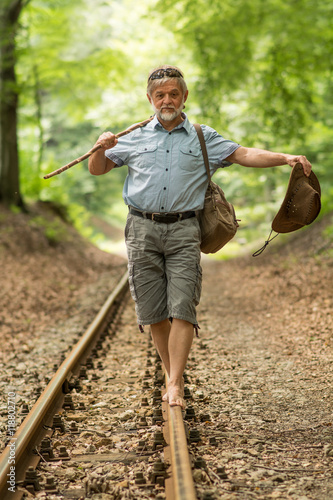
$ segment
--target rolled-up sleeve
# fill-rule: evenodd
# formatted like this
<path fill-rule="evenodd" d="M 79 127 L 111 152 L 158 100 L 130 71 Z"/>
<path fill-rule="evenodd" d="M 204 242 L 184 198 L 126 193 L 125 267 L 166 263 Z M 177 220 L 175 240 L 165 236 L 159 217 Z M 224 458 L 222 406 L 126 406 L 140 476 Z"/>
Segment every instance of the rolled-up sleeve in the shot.
<path fill-rule="evenodd" d="M 226 139 L 210 127 L 203 125 L 202 128 L 204 134 L 209 160 L 211 169 L 215 172 L 219 168 L 225 168 L 233 164 L 225 159 L 229 156 L 240 147 L 240 144 L 236 143 L 232 140 Z"/>
<path fill-rule="evenodd" d="M 131 152 L 133 148 L 133 139 L 134 133 L 132 133 L 132 137 L 125 137 L 119 138 L 117 145 L 114 147 L 105 151 L 105 156 L 113 162 L 119 167 L 124 166 L 122 165 L 127 165 L 130 157 Z"/>

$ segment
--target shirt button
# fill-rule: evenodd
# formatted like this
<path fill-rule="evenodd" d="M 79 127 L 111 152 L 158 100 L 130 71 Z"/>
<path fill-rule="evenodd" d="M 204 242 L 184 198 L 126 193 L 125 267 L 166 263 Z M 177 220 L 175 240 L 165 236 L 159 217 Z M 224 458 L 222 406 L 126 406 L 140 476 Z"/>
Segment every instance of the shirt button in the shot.
<path fill-rule="evenodd" d="M 166 168 L 166 171 L 168 171 L 168 168 Z"/>
<path fill-rule="evenodd" d="M 166 190 L 168 188 L 165 187 L 162 189 Z"/>
<path fill-rule="evenodd" d="M 169 153 L 169 150 L 165 151 L 168 153 Z"/>
<path fill-rule="evenodd" d="M 161 209 L 162 211 L 164 208 L 164 206 L 162 206 Z"/>
<path fill-rule="evenodd" d="M 169 132 L 169 135 L 171 135 L 171 132 Z"/>

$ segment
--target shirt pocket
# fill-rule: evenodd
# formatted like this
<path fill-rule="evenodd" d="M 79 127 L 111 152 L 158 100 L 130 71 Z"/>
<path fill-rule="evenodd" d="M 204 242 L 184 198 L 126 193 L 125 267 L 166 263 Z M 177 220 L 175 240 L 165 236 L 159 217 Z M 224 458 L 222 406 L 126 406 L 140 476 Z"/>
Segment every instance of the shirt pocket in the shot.
<path fill-rule="evenodd" d="M 184 170 L 189 171 L 193 171 L 199 165 L 203 162 L 202 157 L 201 150 L 196 147 L 189 147 L 181 146 L 179 152 L 179 166 Z"/>
<path fill-rule="evenodd" d="M 137 146 L 136 152 L 137 152 L 138 161 L 138 165 L 143 168 L 145 168 L 150 167 L 154 165 L 156 161 L 156 156 L 157 146 L 155 145 L 148 145 L 144 146 Z"/>

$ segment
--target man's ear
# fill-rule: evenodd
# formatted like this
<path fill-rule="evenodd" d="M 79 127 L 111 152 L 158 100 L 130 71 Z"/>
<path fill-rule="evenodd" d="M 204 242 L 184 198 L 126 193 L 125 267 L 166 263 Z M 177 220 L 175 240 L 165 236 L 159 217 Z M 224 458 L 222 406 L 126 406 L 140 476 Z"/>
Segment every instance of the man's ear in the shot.
<path fill-rule="evenodd" d="M 184 95 L 184 103 L 185 103 L 188 97 L 189 91 L 187 90 Z"/>
<path fill-rule="evenodd" d="M 148 99 L 150 103 L 151 104 L 152 104 L 152 100 L 148 93 L 146 94 Z"/>

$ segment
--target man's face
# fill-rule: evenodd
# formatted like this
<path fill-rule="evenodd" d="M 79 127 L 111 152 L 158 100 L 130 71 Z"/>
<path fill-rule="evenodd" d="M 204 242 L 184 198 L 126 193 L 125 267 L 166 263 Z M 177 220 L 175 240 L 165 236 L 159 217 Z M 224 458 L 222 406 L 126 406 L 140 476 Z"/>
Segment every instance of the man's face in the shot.
<path fill-rule="evenodd" d="M 167 122 L 175 120 L 181 113 L 185 102 L 187 98 L 188 92 L 184 94 L 180 86 L 176 84 L 173 80 L 158 87 L 153 91 L 151 96 L 148 95 L 148 98 L 158 118 L 162 120 Z"/>

